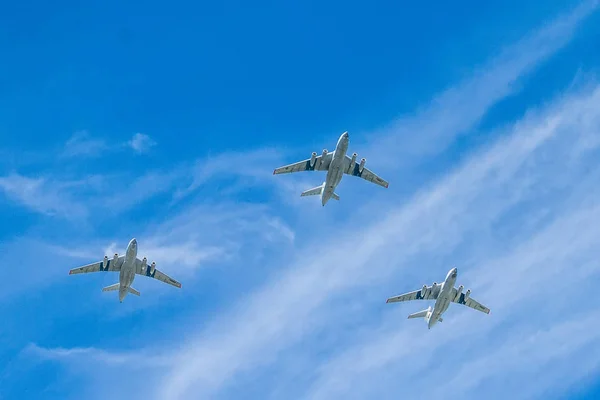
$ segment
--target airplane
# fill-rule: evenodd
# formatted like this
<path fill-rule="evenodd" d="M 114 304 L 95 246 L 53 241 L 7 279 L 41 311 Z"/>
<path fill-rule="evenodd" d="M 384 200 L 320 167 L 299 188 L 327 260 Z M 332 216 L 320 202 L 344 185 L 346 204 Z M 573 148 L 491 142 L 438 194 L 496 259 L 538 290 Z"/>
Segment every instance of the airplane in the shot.
<path fill-rule="evenodd" d="M 464 305 L 487 314 L 490 314 L 490 309 L 482 305 L 478 302 L 470 297 L 471 292 L 469 288 L 465 294 L 461 292 L 464 288 L 462 285 L 457 288 L 454 287 L 458 273 L 457 268 L 452 268 L 448 273 L 444 282 L 440 284 L 434 282 L 432 286 L 428 287 L 425 285 L 419 290 L 388 298 L 386 303 L 399 302 L 417 300 L 435 300 L 434 308 L 430 306 L 425 310 L 409 315 L 408 319 L 423 317 L 428 325 L 428 329 L 435 325 L 437 321 L 443 322 L 442 314 L 447 310 L 451 302 Z"/>
<path fill-rule="evenodd" d="M 149 267 L 145 256 L 141 261 L 137 256 L 137 241 L 134 237 L 128 244 L 125 255 L 120 256 L 116 253 L 111 261 L 106 255 L 102 261 L 69 270 L 69 275 L 84 273 L 112 271 L 119 271 L 119 282 L 101 289 L 104 292 L 119 290 L 119 299 L 121 304 L 128 292 L 140 297 L 140 292 L 131 287 L 136 274 L 151 277 L 176 287 L 181 288 L 181 284 L 155 268 L 156 265 L 153 261 Z"/>
<path fill-rule="evenodd" d="M 353 153 L 351 158 L 347 155 L 347 151 L 349 143 L 349 135 L 347 131 L 341 134 L 335 149 L 331 154 L 325 148 L 320 156 L 314 151 L 309 159 L 275 169 L 273 174 L 280 174 L 304 171 L 327 171 L 325 182 L 317 187 L 304 191 L 300 196 L 305 196 L 320 195 L 323 207 L 332 198 L 339 201 L 339 195 L 334 192 L 341 180 L 344 173 L 350 175 L 359 177 L 388 189 L 389 183 L 378 176 L 368 169 L 364 167 L 366 159 L 362 158 L 360 163 L 356 162 L 357 153 Z"/>

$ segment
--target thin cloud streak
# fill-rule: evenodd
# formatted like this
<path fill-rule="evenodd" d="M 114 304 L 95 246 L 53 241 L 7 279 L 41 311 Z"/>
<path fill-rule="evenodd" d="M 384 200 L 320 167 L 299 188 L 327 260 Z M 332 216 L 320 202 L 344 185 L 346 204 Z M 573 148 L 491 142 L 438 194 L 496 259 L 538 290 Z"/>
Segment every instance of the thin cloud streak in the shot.
<path fill-rule="evenodd" d="M 377 163 L 387 169 L 394 169 L 401 165 L 420 163 L 423 157 L 436 155 L 452 143 L 457 136 L 466 134 L 471 129 L 476 126 L 494 104 L 516 92 L 519 81 L 571 41 L 579 24 L 597 10 L 599 0 L 583 1 L 569 14 L 560 16 L 558 19 L 501 52 L 499 56 L 477 70 L 471 78 L 435 97 L 431 104 L 414 116 L 405 117 L 371 134 L 372 149 L 367 153 L 377 152 L 378 156 Z"/>
<path fill-rule="evenodd" d="M 186 394 L 202 391 L 206 396 L 218 390 L 234 374 L 256 368 L 265 363 L 278 352 L 296 343 L 322 326 L 326 319 L 319 316 L 319 309 L 339 295 L 349 290 L 363 292 L 366 288 L 380 284 L 407 261 L 424 252 L 434 251 L 441 257 L 452 252 L 475 226 L 489 225 L 521 200 L 533 183 L 535 166 L 528 163 L 533 154 L 560 134 L 565 135 L 564 126 L 571 128 L 581 114 L 577 114 L 580 106 L 599 103 L 600 89 L 589 95 L 565 101 L 541 117 L 519 124 L 511 136 L 466 164 L 440 184 L 419 195 L 407 207 L 389 212 L 384 219 L 364 229 L 359 241 L 355 235 L 338 237 L 338 246 L 328 245 L 306 251 L 281 279 L 245 301 L 249 305 L 243 310 L 228 317 L 231 322 L 207 332 L 197 341 L 190 342 L 185 353 L 175 357 L 176 366 L 163 384 L 163 397 L 187 398 Z M 586 131 L 568 139 L 574 141 L 591 133 Z M 506 198 L 506 188 L 511 187 L 511 197 Z"/>
<path fill-rule="evenodd" d="M 92 136 L 88 131 L 77 131 L 67 141 L 64 146 L 61 156 L 64 158 L 73 158 L 77 157 L 96 158 L 104 156 L 111 153 L 127 150 L 133 150 L 135 153 L 140 154 L 147 152 L 158 143 L 146 134 L 140 133 L 135 133 L 130 140 L 122 142 L 110 143 L 104 139 Z"/>
<path fill-rule="evenodd" d="M 309 248 L 294 267 L 264 290 L 247 299 L 230 314 L 226 315 L 198 339 L 188 342 L 183 353 L 172 355 L 173 366 L 165 381 L 158 385 L 164 389 L 157 398 L 189 398 L 188 394 L 213 396 L 234 374 L 257 369 L 274 361 L 277 353 L 301 341 L 326 325 L 332 315 L 339 315 L 335 322 L 342 328 L 346 323 L 329 303 L 336 297 L 358 292 L 365 293 L 368 299 L 371 291 L 415 258 L 434 251 L 438 254 L 452 254 L 476 227 L 484 230 L 517 204 L 529 199 L 538 185 L 547 186 L 555 171 L 540 170 L 537 163 L 548 150 L 554 157 L 570 150 L 596 133 L 595 129 L 579 130 L 578 122 L 596 120 L 589 127 L 598 126 L 600 97 L 600 88 L 579 97 L 569 97 L 540 115 L 534 116 L 517 125 L 512 135 L 475 157 L 428 191 L 417 195 L 409 205 L 389 213 L 387 217 L 365 230 L 359 243 L 354 235 L 339 238 L 343 245 L 324 252 Z M 414 339 L 419 325 L 410 325 L 398 334 L 397 315 L 389 323 L 391 331 L 366 341 L 372 345 L 358 352 L 363 355 L 357 359 L 355 347 L 323 368 L 328 372 L 313 389 L 311 398 L 329 398 L 339 390 L 335 383 L 342 379 L 347 387 L 354 373 L 364 374 L 386 366 L 399 356 L 416 353 L 423 369 L 435 355 L 433 343 L 441 347 L 447 340 L 439 340 L 442 334 L 454 340 L 461 337 L 477 338 L 478 331 L 464 331 L 465 326 L 481 326 L 487 336 L 494 325 L 486 321 L 475 321 L 475 315 L 464 313 L 446 321 L 437 331 L 421 340 Z M 496 272 L 500 266 L 515 265 L 517 269 L 531 261 L 522 255 L 538 253 L 537 263 L 548 266 L 548 259 L 570 265 L 570 257 L 593 246 L 594 232 L 584 231 L 572 238 L 573 229 L 587 220 L 589 229 L 600 225 L 598 208 L 591 207 L 557 221 L 509 258 L 495 259 L 477 271 L 491 271 L 487 274 L 480 274 L 470 283 L 475 293 L 485 294 L 485 302 L 492 307 L 494 316 L 502 315 L 501 299 L 507 296 L 506 288 L 518 291 L 514 276 L 507 272 L 499 281 Z M 550 283 L 561 271 L 555 269 L 552 273 L 522 284 L 528 287 Z M 561 257 L 559 247 L 554 252 L 546 252 L 556 241 L 555 232 L 565 235 L 557 241 L 569 244 L 567 254 Z M 592 174 L 574 194 L 586 193 L 598 174 Z M 558 178 L 571 180 L 581 166 L 573 160 L 567 175 Z M 573 208 L 580 203 L 581 198 L 569 199 Z M 371 394 L 380 389 L 368 387 L 361 389 Z M 516 301 L 520 298 L 511 293 L 508 298 Z M 505 198 L 506 193 L 514 193 L 514 198 Z M 572 278 L 586 278 L 585 272 Z M 489 285 L 496 278 L 497 286 Z M 420 365 L 411 363 L 411 370 Z M 564 280 L 566 286 L 574 282 Z M 352 387 L 359 393 L 361 388 Z"/>
<path fill-rule="evenodd" d="M 157 398 L 196 398 L 200 395 L 210 396 L 221 390 L 230 378 L 241 372 L 255 371 L 273 362 L 283 350 L 299 343 L 327 325 L 336 310 L 327 305 L 336 298 L 381 284 L 395 272 L 397 267 L 424 253 L 435 251 L 439 258 L 451 253 L 466 240 L 476 225 L 489 226 L 528 194 L 532 184 L 538 182 L 538 177 L 526 175 L 526 179 L 516 179 L 524 173 L 530 174 L 531 170 L 523 167 L 531 155 L 550 140 L 567 117 L 562 114 L 556 118 L 543 116 L 518 127 L 513 136 L 473 159 L 430 190 L 419 194 L 407 206 L 389 211 L 385 217 L 363 227 L 359 236 L 349 228 L 338 239 L 339 247 L 328 243 L 306 247 L 287 270 L 283 272 L 266 287 L 243 301 L 231 312 L 216 319 L 211 327 L 186 343 L 186 350 L 173 355 L 173 368 L 160 375 Z M 451 124 L 450 131 L 456 134 L 460 126 Z M 502 97 L 491 91 L 488 95 L 496 98 L 490 104 Z M 440 113 L 438 123 L 442 126 L 445 113 Z M 499 201 L 498 194 L 508 196 Z M 508 193 L 507 186 L 514 190 Z"/>

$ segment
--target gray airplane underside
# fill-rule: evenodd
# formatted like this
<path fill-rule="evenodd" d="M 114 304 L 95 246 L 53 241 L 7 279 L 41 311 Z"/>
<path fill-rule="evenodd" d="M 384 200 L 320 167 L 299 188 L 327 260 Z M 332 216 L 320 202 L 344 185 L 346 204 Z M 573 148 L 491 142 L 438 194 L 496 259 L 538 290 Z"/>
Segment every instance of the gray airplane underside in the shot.
<path fill-rule="evenodd" d="M 429 287 L 425 285 L 419 290 L 388 298 L 386 303 L 420 300 L 435 300 L 434 307 L 429 306 L 427 309 L 408 315 L 408 319 L 419 318 L 424 318 L 427 324 L 429 329 L 438 322 L 443 322 L 442 314 L 449 308 L 450 303 L 461 304 L 481 312 L 489 314 L 491 310 L 470 297 L 471 290 L 467 290 L 464 294 L 462 285 L 457 288 L 454 287 L 458 272 L 456 267 L 449 271 L 445 280 L 441 284 L 435 283 Z"/>
<path fill-rule="evenodd" d="M 181 288 L 181 283 L 168 276 L 157 269 L 154 261 L 149 266 L 145 257 L 141 260 L 137 257 L 137 242 L 135 238 L 129 242 L 125 255 L 120 256 L 116 253 L 111 260 L 106 256 L 100 261 L 70 270 L 69 274 L 76 274 L 98 272 L 119 272 L 119 282 L 101 289 L 103 292 L 114 291 L 119 291 L 119 299 L 121 303 L 126 295 L 130 293 L 140 297 L 140 292 L 135 289 L 131 286 L 134 280 L 136 275 L 147 276 L 176 287 Z"/>
<path fill-rule="evenodd" d="M 351 157 L 347 155 L 347 151 L 349 143 L 349 135 L 345 131 L 340 137 L 333 152 L 328 152 L 325 148 L 320 156 L 313 152 L 310 159 L 305 160 L 278 168 L 274 170 L 273 174 L 281 174 L 308 171 L 327 171 L 325 181 L 320 185 L 302 192 L 301 196 L 312 196 L 316 195 L 321 196 L 321 201 L 323 206 L 327 203 L 329 199 L 340 200 L 339 196 L 335 191 L 341 180 L 344 174 L 358 177 L 388 189 L 389 183 L 381 178 L 365 167 L 366 159 L 364 158 L 357 162 L 357 153 L 353 153 Z"/>

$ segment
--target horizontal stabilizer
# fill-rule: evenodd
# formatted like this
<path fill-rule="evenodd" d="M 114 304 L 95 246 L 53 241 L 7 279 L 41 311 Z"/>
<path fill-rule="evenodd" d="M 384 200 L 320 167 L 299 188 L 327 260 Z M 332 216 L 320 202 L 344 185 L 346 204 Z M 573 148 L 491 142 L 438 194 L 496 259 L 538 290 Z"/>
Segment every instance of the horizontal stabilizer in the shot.
<path fill-rule="evenodd" d="M 128 287 L 129 294 L 130 293 L 134 295 L 139 296 L 140 296 L 140 292 L 133 288 L 132 287 Z"/>
<path fill-rule="evenodd" d="M 425 309 L 427 310 L 420 311 L 416 313 L 410 314 L 408 317 L 408 319 L 418 318 L 422 318 L 426 317 L 426 316 L 429 311 L 429 309 Z"/>
<path fill-rule="evenodd" d="M 119 289 L 120 284 L 118 283 L 111 285 L 103 288 L 102 291 L 104 292 L 120 290 Z"/>
<path fill-rule="evenodd" d="M 307 196 L 320 195 L 322 192 L 324 186 L 324 182 L 323 184 L 317 187 L 304 191 L 301 195 L 302 197 Z"/>
<path fill-rule="evenodd" d="M 334 200 L 339 200 L 340 198 L 338 194 L 334 193 L 333 192 L 332 197 Z"/>

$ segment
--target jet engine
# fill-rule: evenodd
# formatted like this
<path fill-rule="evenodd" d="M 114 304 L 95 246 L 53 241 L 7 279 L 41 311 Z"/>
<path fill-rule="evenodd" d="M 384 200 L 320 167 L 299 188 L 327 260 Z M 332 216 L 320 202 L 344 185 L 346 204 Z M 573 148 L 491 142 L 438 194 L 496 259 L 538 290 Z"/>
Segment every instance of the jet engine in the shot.
<path fill-rule="evenodd" d="M 464 288 L 464 286 L 462 285 L 460 285 L 457 290 L 456 297 L 455 296 L 455 301 L 458 301 L 460 299 L 462 291 Z"/>
<path fill-rule="evenodd" d="M 366 162 L 366 158 L 362 158 L 360 163 L 359 166 L 359 172 L 362 173 L 364 167 Z"/>
<path fill-rule="evenodd" d="M 146 272 L 147 263 L 147 259 L 145 256 L 142 260 L 141 264 L 141 268 L 142 272 Z"/>
<path fill-rule="evenodd" d="M 156 265 L 154 261 L 153 261 L 150 268 L 150 273 L 151 275 L 154 274 L 155 268 Z"/>
<path fill-rule="evenodd" d="M 315 165 L 317 154 L 316 152 L 313 152 L 311 156 L 310 162 L 310 166 L 313 167 Z"/>
<path fill-rule="evenodd" d="M 106 269 L 108 262 L 108 258 L 105 254 L 102 265 L 102 269 Z"/>
<path fill-rule="evenodd" d="M 325 157 L 326 157 L 328 153 L 327 149 L 323 149 L 322 154 L 323 159 Z"/>
<path fill-rule="evenodd" d="M 424 284 L 421 290 L 421 297 L 424 297 L 427 290 L 427 286 L 425 285 Z"/>
<path fill-rule="evenodd" d="M 115 253 L 113 259 L 113 264 L 114 266 L 117 262 L 118 258 L 118 253 Z"/>
<path fill-rule="evenodd" d="M 464 297 L 465 302 L 469 297 L 471 292 L 470 288 L 465 294 L 465 299 Z"/>
<path fill-rule="evenodd" d="M 353 153 L 352 156 L 350 164 L 352 167 L 353 168 L 356 161 L 357 155 L 357 153 Z"/>

